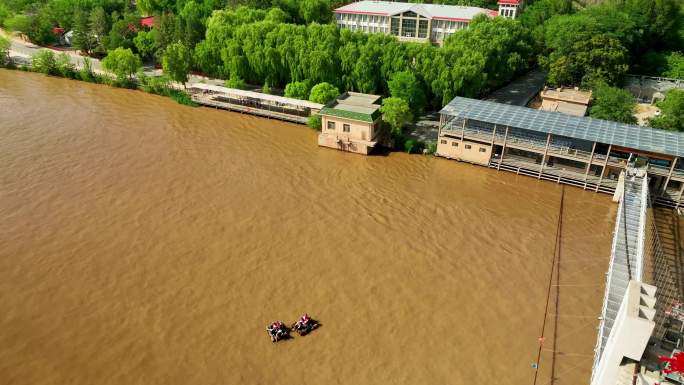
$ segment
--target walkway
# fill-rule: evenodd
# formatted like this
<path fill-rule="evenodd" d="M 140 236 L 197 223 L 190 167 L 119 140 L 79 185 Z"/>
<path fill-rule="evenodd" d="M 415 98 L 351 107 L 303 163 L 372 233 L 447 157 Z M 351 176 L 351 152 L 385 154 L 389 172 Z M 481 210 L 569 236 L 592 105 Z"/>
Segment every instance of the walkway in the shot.
<path fill-rule="evenodd" d="M 519 106 L 526 106 L 539 92 L 543 86 L 546 80 L 547 73 L 540 69 L 535 69 L 516 79 L 507 85 L 493 92 L 483 99 L 500 103 Z"/>

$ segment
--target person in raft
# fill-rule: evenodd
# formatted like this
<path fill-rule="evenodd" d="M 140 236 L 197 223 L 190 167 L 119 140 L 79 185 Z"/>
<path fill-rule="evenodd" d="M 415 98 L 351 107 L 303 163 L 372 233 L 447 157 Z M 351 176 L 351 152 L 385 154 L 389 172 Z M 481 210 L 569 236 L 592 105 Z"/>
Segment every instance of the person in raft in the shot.
<path fill-rule="evenodd" d="M 297 331 L 301 336 L 305 335 L 317 327 L 318 323 L 314 320 L 306 313 L 292 326 L 292 329 Z"/>
<path fill-rule="evenodd" d="M 282 339 L 287 335 L 287 331 L 282 321 L 276 321 L 272 323 L 266 329 L 270 337 L 272 342 L 276 342 Z"/>

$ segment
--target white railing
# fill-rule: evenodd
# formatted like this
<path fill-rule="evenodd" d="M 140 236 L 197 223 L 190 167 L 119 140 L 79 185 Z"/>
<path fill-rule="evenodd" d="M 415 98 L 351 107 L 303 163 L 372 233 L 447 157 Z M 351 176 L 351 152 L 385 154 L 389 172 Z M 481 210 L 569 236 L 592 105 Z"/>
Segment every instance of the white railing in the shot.
<path fill-rule="evenodd" d="M 646 231 L 646 216 L 647 210 L 650 200 L 648 185 L 648 177 L 646 174 L 642 181 L 641 202 L 638 232 L 635 276 L 632 278 L 642 283 L 643 277 L 644 256 L 645 246 L 644 242 Z"/>
<path fill-rule="evenodd" d="M 611 248 L 611 256 L 608 269 L 606 275 L 606 282 L 604 294 L 604 298 L 601 312 L 600 321 L 598 328 L 598 333 L 596 345 L 594 351 L 594 359 L 592 369 L 591 381 L 592 383 L 601 357 L 604 326 L 608 304 L 609 291 L 611 286 L 612 274 L 616 256 L 616 251 L 618 239 L 619 231 L 622 224 L 624 205 L 624 195 L 620 200 L 617 213 Z"/>

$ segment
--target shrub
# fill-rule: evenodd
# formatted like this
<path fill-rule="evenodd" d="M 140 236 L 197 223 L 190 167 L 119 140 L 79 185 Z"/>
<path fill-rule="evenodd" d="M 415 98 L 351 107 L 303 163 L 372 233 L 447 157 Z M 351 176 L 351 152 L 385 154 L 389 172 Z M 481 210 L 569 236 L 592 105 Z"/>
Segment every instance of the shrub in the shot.
<path fill-rule="evenodd" d="M 315 103 L 325 104 L 334 99 L 338 97 L 340 94 L 339 90 L 334 86 L 326 82 L 324 82 L 316 85 L 312 88 L 310 93 L 309 100 Z"/>
<path fill-rule="evenodd" d="M 287 84 L 284 92 L 284 96 L 303 100 L 307 100 L 309 96 L 310 86 L 308 81 L 304 81 L 300 82 L 292 82 Z"/>
<path fill-rule="evenodd" d="M 96 76 L 94 74 L 92 68 L 92 63 L 91 59 L 87 58 L 83 58 L 83 65 L 81 69 L 79 70 L 78 74 L 78 78 L 81 80 L 89 82 L 97 82 Z"/>
<path fill-rule="evenodd" d="M 320 115 L 316 114 L 314 114 L 309 117 L 307 121 L 307 125 L 312 128 L 320 131 L 322 126 L 322 121 Z"/>
<path fill-rule="evenodd" d="M 76 78 L 76 72 L 75 65 L 71 61 L 69 55 L 65 53 L 61 53 L 57 58 L 56 62 L 57 70 L 61 76 L 67 78 L 72 79 Z"/>
<path fill-rule="evenodd" d="M 54 75 L 58 74 L 57 62 L 54 54 L 51 50 L 42 49 L 33 55 L 32 60 L 32 66 L 35 71 L 38 72 L 49 75 Z"/>
<path fill-rule="evenodd" d="M 425 147 L 424 143 L 415 139 L 411 138 L 409 139 L 404 141 L 403 145 L 405 152 L 410 154 L 413 153 L 418 153 L 422 152 L 423 148 Z"/>
<path fill-rule="evenodd" d="M 426 154 L 432 155 L 432 154 L 436 153 L 437 147 L 437 143 L 433 142 L 430 142 L 426 147 Z"/>
<path fill-rule="evenodd" d="M 232 76 L 227 80 L 225 81 L 224 85 L 229 88 L 240 89 L 245 89 L 246 84 L 245 84 L 244 80 L 237 76 Z"/>

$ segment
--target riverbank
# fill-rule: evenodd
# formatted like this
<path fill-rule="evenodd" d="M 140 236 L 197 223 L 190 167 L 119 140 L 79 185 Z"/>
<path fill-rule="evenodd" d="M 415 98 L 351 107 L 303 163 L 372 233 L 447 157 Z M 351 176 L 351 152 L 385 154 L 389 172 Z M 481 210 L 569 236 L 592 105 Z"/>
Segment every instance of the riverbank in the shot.
<path fill-rule="evenodd" d="M 132 90 L 111 88 L 29 73 L 0 71 L 0 196 L 1 230 L 6 241 L 0 251 L 0 376 L 15 385 L 90 384 L 203 384 L 212 383 L 319 384 L 328 382 L 374 384 L 480 383 L 523 384 L 532 382 L 553 252 L 561 186 L 534 179 L 437 158 L 394 153 L 379 157 L 365 157 L 316 147 L 316 133 L 296 125 L 218 110 L 190 108 Z M 556 385 L 588 382 L 616 208 L 608 197 L 566 187 L 559 294 L 558 323 L 549 317 L 540 373 L 542 383 L 549 382 L 554 337 Z M 324 325 L 309 336 L 272 345 L 263 327 L 276 318 L 288 322 L 307 311 Z"/>

